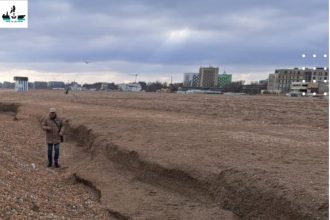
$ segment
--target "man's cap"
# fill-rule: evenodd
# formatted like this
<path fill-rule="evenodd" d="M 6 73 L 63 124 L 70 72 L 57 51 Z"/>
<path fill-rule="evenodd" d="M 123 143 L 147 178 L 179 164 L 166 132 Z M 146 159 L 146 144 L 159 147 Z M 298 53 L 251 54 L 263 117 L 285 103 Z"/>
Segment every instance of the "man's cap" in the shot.
<path fill-rule="evenodd" d="M 51 113 L 55 113 L 56 112 L 56 108 L 53 108 L 53 107 L 49 109 L 50 114 Z"/>

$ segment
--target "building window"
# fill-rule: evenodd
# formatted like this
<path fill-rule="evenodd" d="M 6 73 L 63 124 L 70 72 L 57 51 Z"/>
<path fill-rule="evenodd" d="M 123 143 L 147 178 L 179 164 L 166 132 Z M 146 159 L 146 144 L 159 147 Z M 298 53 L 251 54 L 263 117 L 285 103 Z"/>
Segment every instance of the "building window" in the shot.
<path fill-rule="evenodd" d="M 327 76 L 327 74 L 329 73 L 325 72 L 325 76 Z"/>
<path fill-rule="evenodd" d="M 313 80 L 317 79 L 315 78 L 317 77 L 313 76 Z"/>

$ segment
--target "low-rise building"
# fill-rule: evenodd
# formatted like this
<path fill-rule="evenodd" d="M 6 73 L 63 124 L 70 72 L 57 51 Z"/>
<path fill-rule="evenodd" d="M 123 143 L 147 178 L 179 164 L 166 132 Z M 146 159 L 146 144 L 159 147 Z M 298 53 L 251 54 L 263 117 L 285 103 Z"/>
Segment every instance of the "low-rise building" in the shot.
<path fill-rule="evenodd" d="M 293 94 L 300 94 L 304 93 L 307 94 L 305 95 L 314 93 L 318 94 L 321 94 L 328 93 L 328 83 L 322 82 L 317 82 L 313 81 L 315 82 L 293 82 L 291 85 L 290 93 Z"/>
<path fill-rule="evenodd" d="M 71 82 L 69 86 L 69 88 L 73 91 L 81 91 L 82 89 L 82 87 L 79 83 L 75 82 Z M 63 88 L 58 88 L 61 89 Z"/>
<path fill-rule="evenodd" d="M 100 90 L 108 90 L 108 84 L 106 83 L 102 83 L 101 86 Z"/>
<path fill-rule="evenodd" d="M 15 87 L 15 83 L 7 82 L 9 81 L 4 81 L 3 84 L 3 88 L 6 89 L 14 89 Z"/>
<path fill-rule="evenodd" d="M 243 93 L 245 93 L 251 95 L 262 94 L 260 93 L 264 90 L 267 90 L 267 85 L 263 84 L 251 84 L 249 85 L 243 85 Z"/>
<path fill-rule="evenodd" d="M 141 85 L 138 83 L 131 83 L 129 84 L 118 84 L 118 88 L 120 91 L 133 92 L 140 92 L 142 89 Z"/>
<path fill-rule="evenodd" d="M 15 91 L 18 92 L 27 92 L 28 90 L 28 77 L 15 76 L 14 78 L 15 84 Z"/>
<path fill-rule="evenodd" d="M 264 85 L 268 86 L 268 79 L 263 79 L 265 80 L 259 80 L 258 84 L 260 85 Z"/>
<path fill-rule="evenodd" d="M 53 89 L 64 89 L 65 87 L 65 83 L 61 81 L 52 81 L 48 82 L 48 88 Z"/>
<path fill-rule="evenodd" d="M 308 84 L 310 83 L 304 82 L 293 82 L 291 85 L 291 91 L 289 92 L 294 93 L 298 93 L 296 94 L 303 93 L 307 93 L 308 89 Z"/>
<path fill-rule="evenodd" d="M 30 89 L 34 89 L 34 83 L 30 82 L 28 82 L 28 88 Z"/>
<path fill-rule="evenodd" d="M 34 87 L 32 88 L 37 89 L 48 89 L 48 83 L 47 82 L 39 81 L 35 81 L 34 83 Z"/>

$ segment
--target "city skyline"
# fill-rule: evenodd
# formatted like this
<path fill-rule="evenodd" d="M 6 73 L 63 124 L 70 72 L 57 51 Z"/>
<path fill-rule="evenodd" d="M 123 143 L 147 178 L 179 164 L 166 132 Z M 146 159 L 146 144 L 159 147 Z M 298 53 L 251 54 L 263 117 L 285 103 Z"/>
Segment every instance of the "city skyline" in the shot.
<path fill-rule="evenodd" d="M 241 0 L 234 3 L 227 0 L 217 1 L 213 0 L 203 1 L 150 1 L 146 0 L 121 2 L 100 0 L 91 2 L 61 0 L 55 2 L 29 1 L 29 28 L 24 30 L 16 29 L 0 29 L 1 50 L 0 55 L 0 81 L 11 81 L 14 76 L 26 76 L 35 81 L 76 81 L 80 83 L 93 82 L 133 82 L 135 77 L 129 74 L 139 74 L 138 81 L 170 81 L 171 75 L 174 82 L 182 82 L 182 73 L 187 72 L 196 72 L 200 66 L 218 66 L 221 74 L 224 70 L 233 75 L 233 80 L 244 80 L 248 82 L 265 78 L 276 69 L 300 67 L 328 66 L 328 57 L 322 57 L 328 53 L 329 40 L 328 3 L 320 0 L 315 1 L 299 0 L 268 2 L 255 0 L 248 2 Z M 317 55 L 314 59 L 313 54 Z"/>

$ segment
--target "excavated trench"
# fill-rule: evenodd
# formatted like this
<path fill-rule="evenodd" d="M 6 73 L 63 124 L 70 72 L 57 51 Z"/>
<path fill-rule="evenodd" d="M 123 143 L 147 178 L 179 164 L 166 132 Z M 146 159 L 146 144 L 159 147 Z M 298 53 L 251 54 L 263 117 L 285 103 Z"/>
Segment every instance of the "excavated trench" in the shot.
<path fill-rule="evenodd" d="M 75 147 L 82 149 L 90 156 L 91 160 L 97 160 L 100 153 L 113 163 L 117 164 L 119 169 L 125 170 L 135 176 L 136 180 L 174 192 L 192 200 L 204 203 L 212 203 L 218 206 L 222 209 L 229 210 L 241 219 L 328 219 L 328 206 L 325 204 L 317 208 L 312 204 L 306 202 L 309 195 L 305 194 L 305 199 L 301 201 L 282 188 L 286 187 L 281 185 L 276 180 L 269 176 L 266 171 L 258 169 L 250 170 L 238 170 L 230 169 L 224 170 L 213 179 L 207 181 L 197 178 L 182 170 L 174 169 L 170 169 L 161 166 L 155 162 L 143 160 L 137 152 L 124 149 L 95 134 L 92 129 L 82 125 L 74 126 L 68 122 L 66 132 L 66 140 L 73 142 Z M 79 176 L 79 173 L 73 173 L 73 177 L 79 182 L 94 189 L 99 196 L 100 200 L 104 189 L 97 187 L 95 183 L 86 176 Z M 0 113 L 11 114 L 16 118 L 20 105 L 15 103 L 0 103 Z M 130 217 L 115 210 L 108 209 L 110 214 L 118 219 L 130 219 Z M 42 120 L 42 116 L 37 116 L 38 120 Z M 310 201 L 314 198 L 310 197 Z"/>
<path fill-rule="evenodd" d="M 305 199 L 301 202 L 293 196 L 275 179 L 269 176 L 266 171 L 258 169 L 250 170 L 240 170 L 228 169 L 221 172 L 213 179 L 207 181 L 196 178 L 183 170 L 173 169 L 169 169 L 154 162 L 147 161 L 142 159 L 137 152 L 124 149 L 118 146 L 104 138 L 94 133 L 92 129 L 82 125 L 74 126 L 67 122 L 65 140 L 72 143 L 77 148 L 82 149 L 89 156 L 91 160 L 97 160 L 100 155 L 105 156 L 108 161 L 116 164 L 118 169 L 123 169 L 133 175 L 138 181 L 168 190 L 200 203 L 214 204 L 220 208 L 231 212 L 241 219 L 295 219 L 299 220 L 308 219 L 328 219 L 328 206 L 325 204 L 320 207 L 316 207 L 304 201 L 310 201 L 314 198 L 306 199 L 309 195 L 305 194 Z M 101 201 L 102 194 L 104 189 L 100 188 L 87 176 L 80 176 L 79 173 L 72 173 L 75 180 L 95 190 Z M 16 115 L 19 108 L 19 104 L 0 103 L 0 112 L 11 112 Z M 131 219 L 130 217 L 116 210 L 108 209 L 109 213 L 114 217 L 118 219 Z M 43 117 L 38 115 L 37 118 L 40 123 Z"/>
<path fill-rule="evenodd" d="M 223 170 L 217 177 L 212 180 L 204 181 L 193 177 L 188 173 L 182 170 L 170 169 L 163 167 L 156 163 L 142 160 L 137 152 L 123 149 L 118 146 L 99 137 L 89 128 L 81 125 L 75 127 L 69 124 L 67 126 L 67 140 L 76 142 L 76 147 L 82 148 L 89 154 L 92 160 L 97 158 L 99 154 L 105 154 L 108 160 L 119 165 L 120 169 L 125 169 L 134 175 L 138 181 L 161 187 L 189 198 L 196 201 L 208 203 L 213 203 L 222 209 L 229 210 L 240 218 L 247 219 L 327 219 L 328 213 L 327 206 L 321 207 L 316 207 L 294 199 L 290 194 L 285 192 L 280 184 L 276 179 L 272 179 L 265 171 L 259 169 L 251 170 L 237 170 L 231 169 Z M 121 219 L 129 219 L 129 217 L 117 213 Z M 98 189 L 101 195 L 103 189 Z M 88 185 L 94 185 L 90 181 Z"/>
<path fill-rule="evenodd" d="M 73 172 L 72 177 L 73 177 L 75 182 L 82 184 L 92 189 L 97 196 L 98 198 L 98 202 L 101 202 L 101 190 L 96 187 L 92 182 L 86 179 L 80 177 L 78 174 L 74 173 Z M 119 220 L 129 220 L 130 218 L 120 213 L 113 210 L 107 209 L 107 210 L 111 217 L 112 217 Z"/>
<path fill-rule="evenodd" d="M 17 115 L 19 110 L 20 104 L 14 103 L 6 103 L 0 102 L 0 113 L 8 114 L 12 115 L 16 120 L 16 115 Z"/>
<path fill-rule="evenodd" d="M 194 177 L 187 172 L 176 169 L 170 169 L 161 166 L 155 162 L 151 162 L 141 159 L 138 153 L 134 151 L 129 151 L 118 146 L 95 134 L 92 129 L 82 125 L 74 126 L 68 123 L 66 127 L 66 141 L 73 142 L 75 147 L 82 149 L 90 156 L 91 160 L 97 160 L 100 153 L 105 155 L 108 160 L 118 165 L 118 169 L 123 169 L 134 175 L 136 180 L 174 192 L 192 200 L 202 203 L 212 203 L 222 209 L 228 210 L 237 216 L 242 219 L 328 219 L 328 206 L 325 204 L 320 207 L 316 207 L 301 201 L 292 199 L 289 193 L 285 193 L 282 186 L 276 180 L 268 176 L 266 171 L 257 169 L 253 170 L 237 170 L 231 169 L 223 170 L 216 178 L 206 181 Z M 101 200 L 102 194 L 104 189 L 97 187 L 95 183 L 86 176 L 79 176 L 79 173 L 72 173 L 73 177 L 76 181 L 85 185 L 93 189 L 97 194 Z M 11 103 L 0 103 L 0 113 L 11 114 L 16 118 L 20 105 Z M 130 217 L 116 210 L 108 209 L 109 213 L 114 217 L 118 219 L 131 219 Z M 37 118 L 39 122 L 43 119 L 40 115 Z M 314 198 L 309 199 L 304 201 L 310 201 Z"/>

